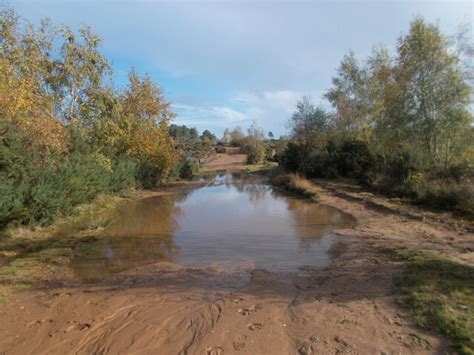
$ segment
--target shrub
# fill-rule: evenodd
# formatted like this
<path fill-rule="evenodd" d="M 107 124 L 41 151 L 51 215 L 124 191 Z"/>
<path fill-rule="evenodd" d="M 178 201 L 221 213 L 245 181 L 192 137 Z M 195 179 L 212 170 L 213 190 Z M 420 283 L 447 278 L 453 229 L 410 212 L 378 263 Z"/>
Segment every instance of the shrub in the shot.
<path fill-rule="evenodd" d="M 352 139 L 343 141 L 341 145 L 336 150 L 334 157 L 334 162 L 337 168 L 338 172 L 341 176 L 353 178 L 364 184 L 368 184 L 373 180 L 377 166 L 377 160 L 375 155 L 370 150 L 367 144 L 363 141 Z"/>
<path fill-rule="evenodd" d="M 187 158 L 182 160 L 178 166 L 178 174 L 179 178 L 184 179 L 190 179 L 198 172 L 200 167 L 199 164 L 198 164 L 194 162 L 190 159 Z"/>
<path fill-rule="evenodd" d="M 279 157 L 279 164 L 287 171 L 293 172 L 297 171 L 297 170 L 304 159 L 305 158 L 304 149 L 303 147 L 293 142 L 289 142 L 287 146 L 283 152 Z"/>
<path fill-rule="evenodd" d="M 303 161 L 298 168 L 298 172 L 310 178 L 315 178 L 328 177 L 334 170 L 330 163 L 329 156 L 326 152 L 315 150 L 305 159 Z"/>
<path fill-rule="evenodd" d="M 219 145 L 215 148 L 216 152 L 216 153 L 220 153 L 221 154 L 226 153 L 226 148 L 224 146 L 220 145 Z"/>
<path fill-rule="evenodd" d="M 417 171 L 416 164 L 413 157 L 409 152 L 405 151 L 398 152 L 400 153 L 390 155 L 386 160 L 385 174 L 391 179 L 397 182 L 402 182 L 408 179 Z"/>
<path fill-rule="evenodd" d="M 144 161 L 139 162 L 136 170 L 135 177 L 140 186 L 146 189 L 150 189 L 156 187 L 159 183 L 163 181 L 165 177 L 161 169 L 154 163 L 147 160 L 142 160 Z"/>
<path fill-rule="evenodd" d="M 436 209 L 445 210 L 450 210 L 455 211 L 460 214 L 472 217 L 474 216 L 474 190 L 472 186 L 467 183 L 457 183 L 456 181 L 438 180 L 433 180 L 431 181 L 421 181 L 416 187 L 416 194 L 415 201 L 426 206 Z"/>
<path fill-rule="evenodd" d="M 247 146 L 244 147 L 244 150 L 247 155 L 247 164 L 255 164 L 263 161 L 265 157 L 265 147 L 260 143 L 256 144 L 251 144 Z"/>
<path fill-rule="evenodd" d="M 130 161 L 113 162 L 99 153 L 84 154 L 80 153 L 73 153 L 69 158 L 44 167 L 38 165 L 37 160 L 26 163 L 22 174 L 10 175 L 15 171 L 11 165 L 1 176 L 0 201 L 0 227 L 12 222 L 19 224 L 35 223 L 46 224 L 50 223 L 60 214 L 68 214 L 76 204 L 89 202 L 99 194 L 104 193 L 116 192 L 133 186 L 134 182 L 133 174 L 135 165 Z"/>

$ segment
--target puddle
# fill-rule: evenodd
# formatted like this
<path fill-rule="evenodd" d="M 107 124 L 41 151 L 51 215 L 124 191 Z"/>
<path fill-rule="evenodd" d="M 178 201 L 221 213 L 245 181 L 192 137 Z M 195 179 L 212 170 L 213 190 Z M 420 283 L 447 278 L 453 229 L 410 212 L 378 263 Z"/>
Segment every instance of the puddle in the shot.
<path fill-rule="evenodd" d="M 112 222 L 105 231 L 105 236 L 94 242 L 85 244 L 77 248 L 72 264 L 74 270 L 84 281 L 97 281 L 131 268 L 161 261 L 170 261 L 189 266 L 203 266 L 217 262 L 250 264 L 257 268 L 293 271 L 304 265 L 325 266 L 343 251 L 339 238 L 330 232 L 336 228 L 351 228 L 357 223 L 353 217 L 335 208 L 284 195 L 274 190 L 258 177 L 242 174 L 220 173 L 209 186 L 181 194 L 153 197 L 131 202 L 119 209 Z"/>

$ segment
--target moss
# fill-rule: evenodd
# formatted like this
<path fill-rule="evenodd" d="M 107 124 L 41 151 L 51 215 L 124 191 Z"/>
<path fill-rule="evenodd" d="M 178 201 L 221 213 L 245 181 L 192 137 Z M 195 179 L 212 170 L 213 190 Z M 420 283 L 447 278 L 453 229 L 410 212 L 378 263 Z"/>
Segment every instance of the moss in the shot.
<path fill-rule="evenodd" d="M 403 248 L 386 249 L 395 259 L 406 262 L 406 268 L 402 275 L 396 279 L 395 285 L 397 290 L 396 300 L 401 304 L 410 308 L 412 317 L 419 326 L 428 329 L 436 329 L 451 340 L 457 351 L 462 354 L 474 354 L 474 267 L 461 263 L 430 253 Z"/>

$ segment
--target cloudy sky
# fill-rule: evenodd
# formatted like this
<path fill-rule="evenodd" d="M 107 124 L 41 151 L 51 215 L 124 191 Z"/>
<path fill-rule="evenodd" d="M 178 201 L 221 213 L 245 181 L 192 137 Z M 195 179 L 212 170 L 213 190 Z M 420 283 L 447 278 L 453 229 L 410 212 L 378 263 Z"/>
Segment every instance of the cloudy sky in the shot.
<path fill-rule="evenodd" d="M 55 24 L 65 24 L 75 28 L 89 24 L 103 39 L 103 53 L 111 60 L 117 84 L 125 85 L 128 71 L 133 65 L 140 74 L 148 73 L 160 84 L 178 116 L 175 123 L 196 127 L 201 131 L 208 128 L 220 135 L 225 128 L 239 125 L 246 128 L 254 121 L 266 131 L 271 130 L 277 135 L 286 134 L 286 122 L 296 103 L 303 95 L 310 96 L 316 104 L 327 105 L 321 97 L 331 84 L 331 79 L 343 55 L 351 48 L 361 60 L 368 55 L 375 44 L 383 44 L 392 49 L 398 37 L 407 32 L 410 21 L 418 16 L 439 24 L 444 33 L 453 34 L 460 24 L 469 24 L 472 36 L 473 6 L 471 2 L 441 1 L 294 1 L 244 0 L 198 1 L 138 1 L 84 0 L 80 1 L 0 0 L 0 4 L 9 4 L 21 15 L 36 24 L 41 17 L 49 16 Z"/>

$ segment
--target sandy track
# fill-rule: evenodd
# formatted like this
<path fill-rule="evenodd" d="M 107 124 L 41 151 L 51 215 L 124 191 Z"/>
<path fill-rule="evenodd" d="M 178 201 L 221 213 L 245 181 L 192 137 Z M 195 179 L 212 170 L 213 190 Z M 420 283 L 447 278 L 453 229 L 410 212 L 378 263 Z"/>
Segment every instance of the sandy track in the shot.
<path fill-rule="evenodd" d="M 372 195 L 343 184 L 320 182 L 319 192 L 322 202 L 336 206 L 355 216 L 360 223 L 354 230 L 338 230 L 348 248 L 331 266 L 323 269 L 305 268 L 298 273 L 286 274 L 253 269 L 246 265 L 212 265 L 206 268 L 188 268 L 168 263 L 151 265 L 126 272 L 95 286 L 73 285 L 58 287 L 49 286 L 19 293 L 16 298 L 0 306 L 0 353 L 13 354 L 87 354 L 91 353 L 172 354 L 388 354 L 420 354 L 445 353 L 448 343 L 434 333 L 421 330 L 410 320 L 407 310 L 400 308 L 393 299 L 392 279 L 400 273 L 402 266 L 379 252 L 377 247 L 398 244 L 433 250 L 468 263 L 473 261 L 472 233 L 461 224 L 452 219 L 446 224 L 434 215 L 420 215 L 419 211 Z"/>
<path fill-rule="evenodd" d="M 244 154 L 240 154 L 239 150 L 235 148 L 227 148 L 231 153 L 219 153 L 214 156 L 210 161 L 205 164 L 207 170 L 215 170 L 236 169 L 245 169 L 246 155 Z"/>

